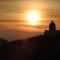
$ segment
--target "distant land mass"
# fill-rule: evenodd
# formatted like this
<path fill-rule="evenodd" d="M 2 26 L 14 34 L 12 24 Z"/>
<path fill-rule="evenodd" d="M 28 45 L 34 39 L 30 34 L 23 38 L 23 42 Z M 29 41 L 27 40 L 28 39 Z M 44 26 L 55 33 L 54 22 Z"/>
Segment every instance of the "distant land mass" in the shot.
<path fill-rule="evenodd" d="M 9 41 L 17 40 L 22 39 L 22 40 L 25 39 L 30 38 L 36 36 L 38 36 L 44 33 L 42 32 L 30 32 L 19 30 L 0 30 L 0 38 L 3 38 Z"/>

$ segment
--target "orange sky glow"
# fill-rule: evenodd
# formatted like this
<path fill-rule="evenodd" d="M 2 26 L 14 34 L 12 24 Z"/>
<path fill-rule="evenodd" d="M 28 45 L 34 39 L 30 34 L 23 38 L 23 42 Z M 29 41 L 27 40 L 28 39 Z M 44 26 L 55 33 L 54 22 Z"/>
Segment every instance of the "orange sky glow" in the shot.
<path fill-rule="evenodd" d="M 23 31 L 23 33 L 26 32 L 24 33 L 29 32 L 29 33 L 26 34 L 26 36 L 26 38 L 28 34 L 33 33 L 31 34 L 35 36 L 35 32 L 36 34 L 36 35 L 40 33 L 38 32 L 44 32 L 47 28 L 48 30 L 48 26 L 51 20 L 53 19 L 57 26 L 57 29 L 60 29 L 60 10 L 59 5 L 60 7 L 60 1 L 58 0 L 16 0 L 18 1 L 14 0 L 1 0 L 0 3 L 0 32 L 3 30 L 19 30 L 20 32 Z M 36 13 L 33 14 L 33 12 L 31 13 L 34 15 L 31 15 L 30 13 L 32 12 L 27 12 L 30 11 L 32 11 L 32 10 L 35 11 L 40 12 L 36 15 L 34 14 Z M 34 17 L 35 16 L 35 17 L 34 19 L 38 21 L 39 22 L 38 25 L 35 21 L 33 22 L 31 17 Z M 4 35 L 5 36 L 3 31 L 0 35 L 0 36 Z M 27 15 L 28 20 L 26 18 L 26 14 L 30 15 L 28 17 Z M 9 35 L 10 33 L 10 31 L 8 35 L 7 33 L 7 35 L 11 36 Z M 21 36 L 22 34 L 22 33 L 19 35 Z M 40 16 L 38 17 L 36 17 L 36 16 Z M 29 21 L 30 19 L 30 22 L 27 22 Z M 24 37 L 25 35 L 23 34 L 23 35 Z M 14 39 L 13 36 L 12 39 Z M 38 19 L 35 19 L 36 18 Z M 32 26 L 33 25 L 35 26 Z"/>

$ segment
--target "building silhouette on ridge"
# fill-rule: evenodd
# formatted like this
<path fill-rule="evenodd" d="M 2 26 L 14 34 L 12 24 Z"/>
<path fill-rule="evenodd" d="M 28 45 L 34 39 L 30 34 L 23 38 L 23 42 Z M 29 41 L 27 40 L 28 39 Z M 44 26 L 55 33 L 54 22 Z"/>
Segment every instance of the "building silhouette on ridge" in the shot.
<path fill-rule="evenodd" d="M 53 20 L 52 20 L 49 25 L 49 30 L 45 30 L 45 31 L 44 35 L 49 36 L 60 36 L 60 30 L 56 30 L 56 25 Z"/>

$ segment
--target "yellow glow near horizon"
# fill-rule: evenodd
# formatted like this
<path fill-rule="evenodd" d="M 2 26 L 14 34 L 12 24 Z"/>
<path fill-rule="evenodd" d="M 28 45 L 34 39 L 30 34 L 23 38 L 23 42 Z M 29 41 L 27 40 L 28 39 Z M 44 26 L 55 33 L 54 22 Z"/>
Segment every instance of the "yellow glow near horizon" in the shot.
<path fill-rule="evenodd" d="M 39 24 L 40 16 L 39 12 L 36 10 L 31 10 L 27 12 L 27 16 L 26 17 L 27 19 L 27 23 L 32 26 L 35 26 Z"/>

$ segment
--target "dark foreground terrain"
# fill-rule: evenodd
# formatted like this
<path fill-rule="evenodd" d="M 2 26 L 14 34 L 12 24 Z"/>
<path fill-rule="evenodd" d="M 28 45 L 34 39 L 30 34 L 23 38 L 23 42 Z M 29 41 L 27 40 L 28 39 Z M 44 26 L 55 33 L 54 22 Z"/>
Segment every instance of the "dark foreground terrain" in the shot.
<path fill-rule="evenodd" d="M 18 40 L 10 42 L 6 42 L 6 41 L 2 39 L 2 40 L 0 44 L 1 44 L 0 47 L 0 60 L 60 60 L 60 37 L 58 36 L 43 36 L 45 37 L 41 36 L 36 36 L 38 37 L 35 37 L 31 38 L 25 40 L 27 41 Z M 1 40 L 1 39 L 0 38 L 0 40 Z M 6 43 L 3 43 L 4 42 Z"/>

